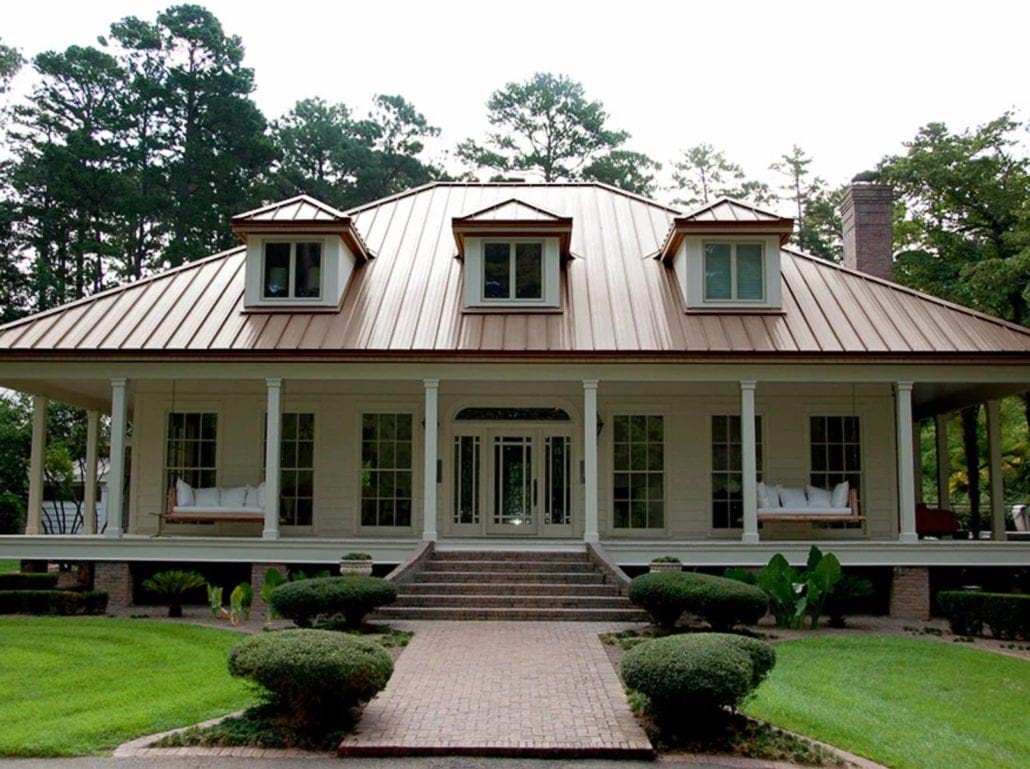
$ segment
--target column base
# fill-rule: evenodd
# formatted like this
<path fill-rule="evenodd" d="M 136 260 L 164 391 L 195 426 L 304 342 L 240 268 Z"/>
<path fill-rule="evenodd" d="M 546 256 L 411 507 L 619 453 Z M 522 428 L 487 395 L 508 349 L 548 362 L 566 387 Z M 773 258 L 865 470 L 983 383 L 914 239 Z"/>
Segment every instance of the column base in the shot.
<path fill-rule="evenodd" d="M 596 532 L 585 532 L 583 538 L 585 542 L 599 542 L 599 534 Z"/>
<path fill-rule="evenodd" d="M 280 535 L 278 529 L 264 529 L 262 533 L 262 540 L 280 540 Z"/>
<path fill-rule="evenodd" d="M 432 542 L 436 542 L 438 539 L 438 533 L 435 531 L 424 531 L 422 535 L 422 541 Z"/>
<path fill-rule="evenodd" d="M 759 534 L 756 532 L 746 532 L 742 534 L 741 540 L 743 544 L 758 544 L 760 541 Z"/>
<path fill-rule="evenodd" d="M 116 528 L 109 526 L 104 530 L 104 536 L 108 538 L 121 538 L 123 535 L 123 531 L 120 527 Z"/>
<path fill-rule="evenodd" d="M 914 532 L 906 532 L 900 534 L 898 540 L 900 543 L 909 544 L 916 543 L 919 541 L 918 534 Z"/>

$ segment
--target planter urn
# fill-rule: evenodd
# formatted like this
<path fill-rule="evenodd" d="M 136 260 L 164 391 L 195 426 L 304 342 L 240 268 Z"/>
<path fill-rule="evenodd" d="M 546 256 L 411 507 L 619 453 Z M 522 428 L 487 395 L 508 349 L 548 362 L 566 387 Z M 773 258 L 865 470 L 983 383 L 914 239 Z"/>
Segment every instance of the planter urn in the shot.
<path fill-rule="evenodd" d="M 341 560 L 339 570 L 341 575 L 346 576 L 352 575 L 371 576 L 373 569 L 373 562 L 370 560 Z"/>

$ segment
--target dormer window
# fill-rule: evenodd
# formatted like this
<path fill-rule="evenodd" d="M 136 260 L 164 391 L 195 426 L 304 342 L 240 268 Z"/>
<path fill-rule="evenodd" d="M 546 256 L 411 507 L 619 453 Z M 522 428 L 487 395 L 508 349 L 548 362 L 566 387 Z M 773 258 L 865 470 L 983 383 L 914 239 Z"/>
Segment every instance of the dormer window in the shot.
<path fill-rule="evenodd" d="M 544 274 L 544 245 L 542 241 L 483 241 L 483 282 L 482 297 L 484 301 L 539 301 L 543 299 Z"/>
<path fill-rule="evenodd" d="M 264 241 L 262 298 L 268 300 L 319 299 L 322 294 L 322 241 Z"/>
<path fill-rule="evenodd" d="M 716 301 L 761 302 L 765 299 L 765 278 L 763 242 L 704 242 L 704 302 Z"/>

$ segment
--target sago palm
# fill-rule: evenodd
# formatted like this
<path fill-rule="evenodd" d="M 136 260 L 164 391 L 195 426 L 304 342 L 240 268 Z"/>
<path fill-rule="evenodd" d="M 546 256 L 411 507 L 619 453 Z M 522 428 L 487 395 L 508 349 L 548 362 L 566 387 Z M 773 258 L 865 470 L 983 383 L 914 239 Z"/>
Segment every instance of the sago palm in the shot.
<path fill-rule="evenodd" d="M 143 581 L 143 588 L 147 591 L 163 598 L 169 607 L 168 617 L 182 617 L 182 598 L 187 591 L 206 585 L 206 580 L 201 575 L 195 572 L 175 570 L 156 573 L 150 578 Z"/>

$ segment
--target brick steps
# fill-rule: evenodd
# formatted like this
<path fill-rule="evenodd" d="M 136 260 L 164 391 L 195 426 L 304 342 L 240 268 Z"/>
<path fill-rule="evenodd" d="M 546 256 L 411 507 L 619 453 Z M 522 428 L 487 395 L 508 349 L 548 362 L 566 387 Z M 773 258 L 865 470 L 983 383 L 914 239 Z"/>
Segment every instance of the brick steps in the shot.
<path fill-rule="evenodd" d="M 620 585 L 612 583 L 589 559 L 585 551 L 540 552 L 445 551 L 433 553 L 409 582 L 398 585 L 398 601 L 376 612 L 379 619 L 619 621 L 641 621 L 642 615 L 622 594 Z"/>

